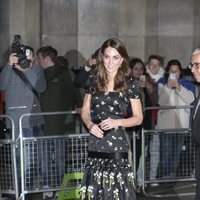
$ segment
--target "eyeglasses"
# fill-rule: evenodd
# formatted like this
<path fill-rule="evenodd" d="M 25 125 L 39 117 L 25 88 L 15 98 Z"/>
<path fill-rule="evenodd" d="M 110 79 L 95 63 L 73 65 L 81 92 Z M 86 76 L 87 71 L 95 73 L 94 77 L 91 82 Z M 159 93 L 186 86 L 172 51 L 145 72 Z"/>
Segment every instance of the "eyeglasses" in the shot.
<path fill-rule="evenodd" d="M 196 63 L 190 63 L 188 66 L 188 68 L 192 70 L 194 67 L 196 70 L 200 68 L 200 63 L 194 62 Z"/>

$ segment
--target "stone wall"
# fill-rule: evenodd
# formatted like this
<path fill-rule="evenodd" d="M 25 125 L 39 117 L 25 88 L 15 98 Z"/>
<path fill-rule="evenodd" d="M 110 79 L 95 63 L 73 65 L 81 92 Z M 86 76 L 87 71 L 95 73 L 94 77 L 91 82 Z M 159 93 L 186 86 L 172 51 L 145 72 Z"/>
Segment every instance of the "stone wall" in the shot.
<path fill-rule="evenodd" d="M 200 28 L 200 0 L 194 0 L 122 0 L 55 0 L 0 0 L 0 66 L 6 62 L 9 49 L 15 34 L 21 34 L 23 43 L 32 46 L 37 50 L 40 46 L 47 45 L 52 45 L 57 49 L 60 55 L 65 55 L 69 61 L 69 66 L 79 66 L 107 39 L 111 37 L 119 37 L 125 44 L 131 57 L 141 57 L 145 62 L 150 54 L 160 54 L 165 57 L 165 64 L 169 59 L 178 58 L 185 67 L 189 61 L 192 49 L 200 44 L 200 38 L 199 34 Z"/>

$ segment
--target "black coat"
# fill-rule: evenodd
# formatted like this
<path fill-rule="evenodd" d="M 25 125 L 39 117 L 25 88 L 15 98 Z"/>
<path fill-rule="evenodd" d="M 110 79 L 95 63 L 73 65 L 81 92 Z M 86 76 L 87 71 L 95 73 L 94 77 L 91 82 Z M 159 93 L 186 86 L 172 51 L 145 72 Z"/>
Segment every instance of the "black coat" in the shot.
<path fill-rule="evenodd" d="M 196 162 L 195 177 L 198 179 L 200 179 L 200 106 L 199 106 L 197 111 L 195 117 L 194 116 L 195 112 L 198 102 L 200 99 L 200 93 L 194 104 L 194 106 L 192 114 L 192 122 L 191 126 L 192 132 L 191 131 L 193 140 L 196 145 L 197 149 Z"/>

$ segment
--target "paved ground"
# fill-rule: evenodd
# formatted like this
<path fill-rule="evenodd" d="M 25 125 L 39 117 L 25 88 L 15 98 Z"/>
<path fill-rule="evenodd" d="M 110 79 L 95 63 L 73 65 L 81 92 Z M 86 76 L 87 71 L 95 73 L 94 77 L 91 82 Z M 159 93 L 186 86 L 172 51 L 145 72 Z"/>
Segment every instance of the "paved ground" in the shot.
<path fill-rule="evenodd" d="M 194 200 L 195 198 L 195 187 L 194 183 L 188 183 L 188 182 L 186 183 L 167 184 L 165 183 L 156 187 L 147 187 L 145 190 L 146 196 L 143 194 L 142 194 L 138 196 L 138 200 L 153 200 L 157 199 L 164 200 Z"/>
<path fill-rule="evenodd" d="M 138 200 L 194 200 L 195 198 L 194 194 L 195 190 L 195 186 L 193 182 L 189 183 L 188 182 L 184 183 L 177 183 L 173 185 L 174 184 L 162 184 L 156 187 L 149 186 L 145 188 L 146 197 L 144 194 L 138 194 Z M 34 195 L 34 200 L 42 200 L 42 195 L 40 194 Z"/>
<path fill-rule="evenodd" d="M 138 200 L 194 200 L 195 198 L 194 194 L 195 192 L 195 186 L 194 182 L 182 182 L 180 183 L 173 184 L 171 183 L 165 183 L 158 185 L 160 186 L 153 187 L 149 185 L 148 185 L 144 188 L 143 193 L 138 194 Z M 41 192 L 40 194 L 33 194 L 31 195 L 33 200 L 43 200 Z M 52 198 L 48 200 L 56 200 Z"/>

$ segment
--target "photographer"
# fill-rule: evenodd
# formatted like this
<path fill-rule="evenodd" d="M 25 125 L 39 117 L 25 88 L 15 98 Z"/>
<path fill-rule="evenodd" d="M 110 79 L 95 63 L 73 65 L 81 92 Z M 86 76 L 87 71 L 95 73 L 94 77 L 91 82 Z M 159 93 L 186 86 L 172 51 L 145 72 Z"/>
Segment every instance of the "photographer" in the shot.
<path fill-rule="evenodd" d="M 22 68 L 18 63 L 18 58 L 17 53 L 11 53 L 9 57 L 9 61 L 7 65 L 3 67 L 2 71 L 0 75 L 0 90 L 5 91 L 6 114 L 12 117 L 15 123 L 15 132 L 18 132 L 19 128 L 18 122 L 21 115 L 27 113 L 36 113 L 41 111 L 40 101 L 38 97 L 46 90 L 46 82 L 43 70 L 40 66 L 36 65 L 34 61 L 33 50 L 31 47 L 27 47 L 30 51 L 30 55 L 27 55 L 27 60 L 31 61 L 28 68 Z M 26 117 L 22 123 L 23 128 L 32 128 L 39 125 L 43 124 L 43 120 L 41 116 L 35 116 L 30 118 Z M 24 80 L 19 76 L 19 72 L 26 78 L 33 87 L 38 94 L 38 96 L 32 91 Z M 7 128 L 11 128 L 10 122 L 7 122 Z M 19 136 L 15 134 L 15 140 Z"/>
<path fill-rule="evenodd" d="M 5 91 L 5 103 L 6 115 L 9 115 L 14 121 L 15 128 L 14 132 L 14 136 L 13 140 L 17 140 L 19 142 L 18 138 L 19 136 L 19 119 L 23 114 L 28 113 L 36 113 L 41 112 L 40 99 L 40 94 L 46 90 L 46 82 L 43 69 L 39 66 L 35 64 L 34 59 L 34 52 L 32 48 L 27 46 L 23 46 L 19 43 L 15 44 L 11 54 L 10 53 L 8 64 L 4 66 L 0 74 L 0 90 Z M 43 117 L 39 115 L 26 117 L 22 120 L 23 135 L 24 137 L 39 136 L 43 135 L 41 126 L 43 123 Z M 19 188 L 20 186 L 20 149 L 19 144 L 16 149 L 17 169 Z M 30 169 L 30 158 L 27 157 L 26 170 Z M 6 124 L 7 128 L 11 128 L 11 123 L 7 119 Z M 28 157 L 29 157 L 29 150 L 27 150 Z M 14 194 L 13 199 L 15 199 Z M 12 197 L 8 198 L 12 199 Z"/>

